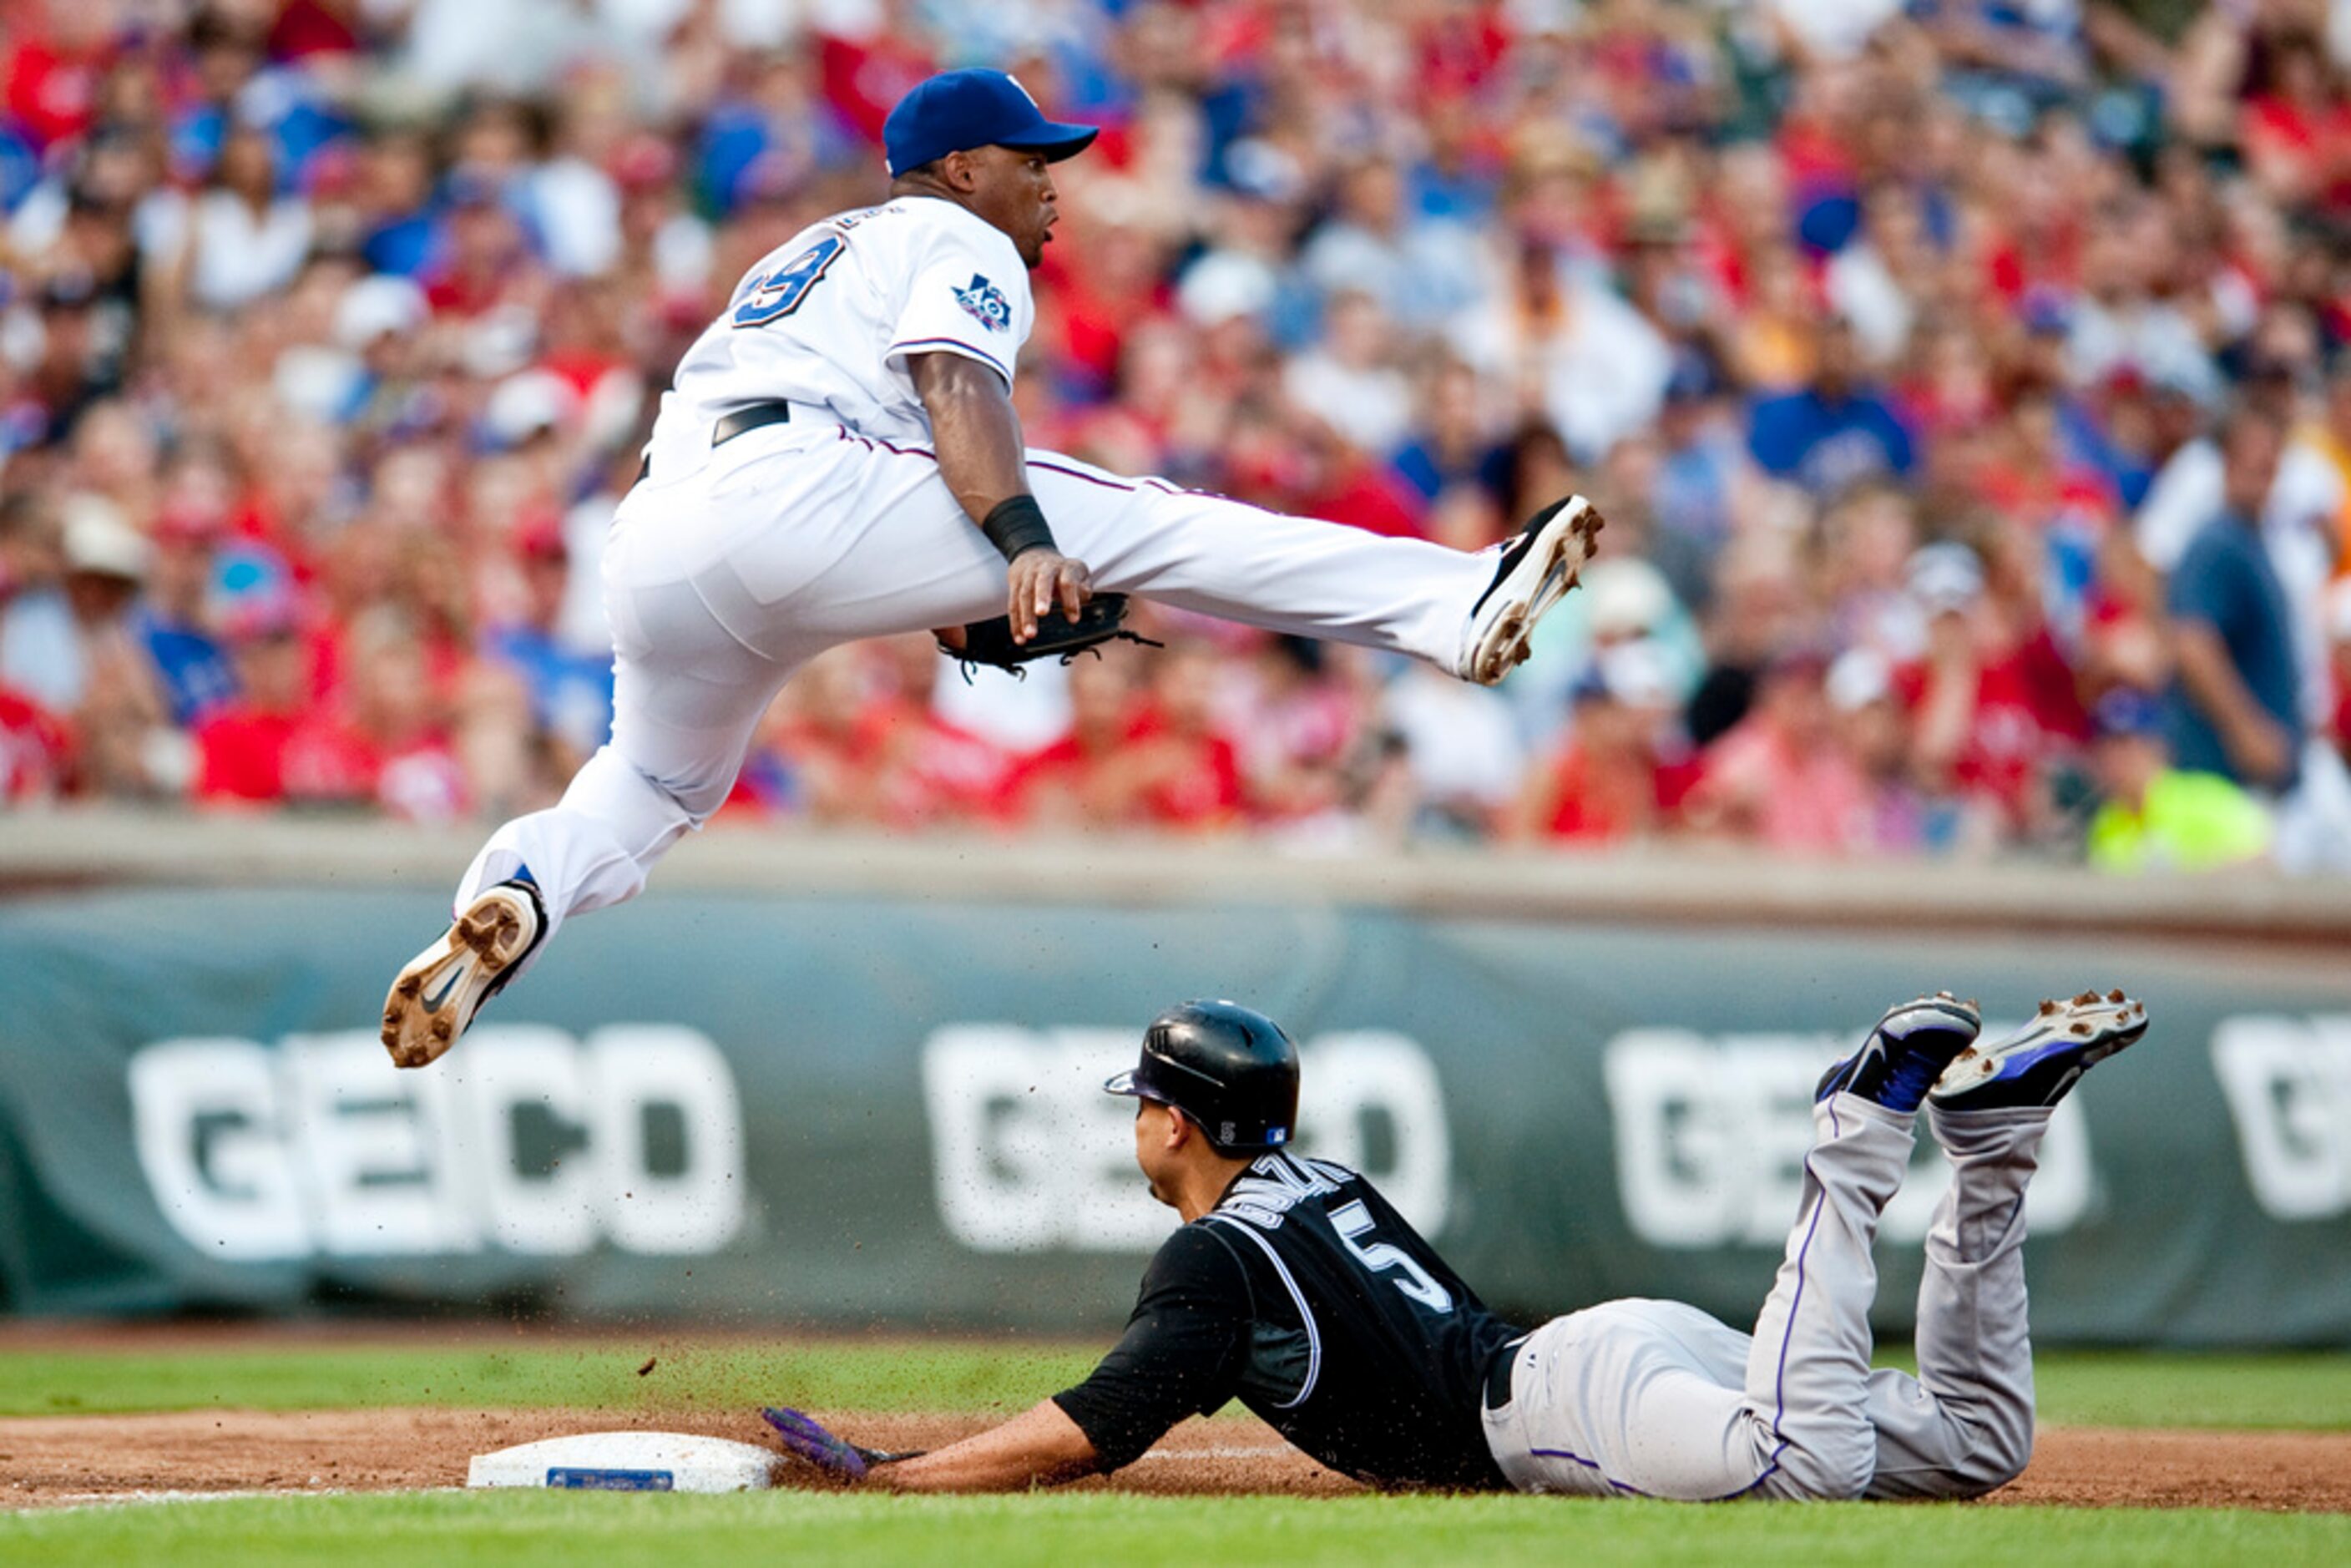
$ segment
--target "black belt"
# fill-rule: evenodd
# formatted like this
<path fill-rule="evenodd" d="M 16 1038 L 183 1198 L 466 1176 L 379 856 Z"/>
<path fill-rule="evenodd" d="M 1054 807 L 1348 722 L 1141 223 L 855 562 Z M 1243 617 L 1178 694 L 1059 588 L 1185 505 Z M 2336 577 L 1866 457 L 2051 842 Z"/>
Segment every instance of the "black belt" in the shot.
<path fill-rule="evenodd" d="M 1488 1411 L 1499 1410 L 1513 1399 L 1513 1375 L 1517 1354 L 1523 1346 L 1527 1336 L 1521 1336 L 1499 1347 L 1491 1359 L 1486 1373 L 1483 1401 Z"/>
<path fill-rule="evenodd" d="M 776 424 L 789 423 L 791 417 L 789 402 L 778 400 L 751 404 L 722 416 L 714 423 L 711 445 L 714 449 L 741 435 Z M 650 444 L 641 462 L 639 479 L 643 481 L 650 476 Z"/>

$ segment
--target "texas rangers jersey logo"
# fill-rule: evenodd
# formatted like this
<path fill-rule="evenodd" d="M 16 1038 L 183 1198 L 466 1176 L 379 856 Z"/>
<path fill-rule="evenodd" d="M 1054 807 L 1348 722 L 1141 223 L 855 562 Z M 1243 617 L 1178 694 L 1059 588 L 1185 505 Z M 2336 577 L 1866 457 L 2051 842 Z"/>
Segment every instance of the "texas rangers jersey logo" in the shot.
<path fill-rule="evenodd" d="M 1012 320 L 1011 307 L 1004 293 L 982 275 L 975 273 L 970 285 L 954 291 L 961 308 L 991 332 L 1008 331 Z"/>

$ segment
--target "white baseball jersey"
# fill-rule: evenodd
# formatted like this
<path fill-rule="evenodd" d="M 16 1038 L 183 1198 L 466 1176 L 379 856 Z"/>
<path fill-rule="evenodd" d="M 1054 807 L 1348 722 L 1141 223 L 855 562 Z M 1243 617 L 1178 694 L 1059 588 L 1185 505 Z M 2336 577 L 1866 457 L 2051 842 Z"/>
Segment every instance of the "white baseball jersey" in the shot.
<path fill-rule="evenodd" d="M 1033 308 L 1027 269 L 1009 236 L 956 204 L 933 196 L 901 196 L 881 205 L 827 217 L 764 257 L 737 285 L 729 306 L 683 358 L 654 431 L 655 466 L 674 446 L 684 462 L 694 442 L 707 449 L 712 423 L 729 410 L 774 399 L 822 408 L 856 433 L 891 443 L 928 443 L 929 423 L 910 375 L 911 355 L 952 352 L 989 366 L 1010 382 L 1018 353 L 1032 327 Z"/>
<path fill-rule="evenodd" d="M 760 260 L 681 361 L 652 435 L 648 472 L 618 506 L 600 574 L 616 649 L 613 737 L 576 776 L 559 805 L 508 821 L 486 844 L 460 887 L 459 904 L 527 867 L 543 899 L 542 946 L 569 915 L 632 899 L 665 851 L 725 801 L 768 705 L 793 670 L 833 644 L 1000 616 L 1006 607 L 1006 566 L 941 477 L 908 361 L 916 353 L 952 352 L 992 368 L 1009 383 L 1034 316 L 1028 273 L 1010 237 L 948 200 L 907 195 L 816 223 Z M 1404 653 L 1458 672 L 1472 612 L 1494 580 L 1495 558 L 1292 517 L 1154 480 L 1134 481 L 1047 451 L 1028 451 L 1029 483 L 1067 551 L 1091 567 L 1096 586 L 1249 624 Z M 778 399 L 794 404 L 794 418 L 714 449 L 714 425 L 727 412 Z"/>

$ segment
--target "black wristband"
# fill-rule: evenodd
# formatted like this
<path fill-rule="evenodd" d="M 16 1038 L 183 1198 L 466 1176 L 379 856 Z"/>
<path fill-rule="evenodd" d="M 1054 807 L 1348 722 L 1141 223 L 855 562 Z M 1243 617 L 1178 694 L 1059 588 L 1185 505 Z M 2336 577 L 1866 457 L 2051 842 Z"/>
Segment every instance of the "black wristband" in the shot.
<path fill-rule="evenodd" d="M 1051 529 L 1033 495 L 1017 495 L 998 503 L 980 524 L 981 530 L 1008 563 L 1033 547 L 1057 548 Z"/>

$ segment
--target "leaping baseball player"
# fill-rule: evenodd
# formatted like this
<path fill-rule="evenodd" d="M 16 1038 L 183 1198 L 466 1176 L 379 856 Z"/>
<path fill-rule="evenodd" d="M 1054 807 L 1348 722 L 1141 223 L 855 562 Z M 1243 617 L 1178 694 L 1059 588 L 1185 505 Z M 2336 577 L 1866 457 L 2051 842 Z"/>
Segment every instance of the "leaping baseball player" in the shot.
<path fill-rule="evenodd" d="M 912 90 L 886 120 L 889 200 L 814 224 L 762 260 L 680 363 L 652 434 L 641 478 L 618 507 L 602 572 L 617 654 L 614 729 L 553 808 L 507 823 L 491 837 L 459 883 L 452 927 L 401 971 L 385 1003 L 381 1035 L 395 1064 L 422 1067 L 449 1050 L 486 998 L 524 971 L 566 917 L 632 898 L 666 849 L 725 801 L 759 716 L 782 684 L 813 655 L 845 641 L 935 628 L 951 652 L 1018 658 L 1113 636 L 1126 592 L 1253 625 L 1409 653 L 1464 679 L 1491 685 L 1524 659 L 1534 623 L 1575 585 L 1602 519 L 1579 496 L 1546 505 L 1507 546 L 1474 554 L 1275 513 L 1024 447 L 1010 388 L 1034 315 L 1029 282 L 1059 214 L 1050 165 L 1084 151 L 1096 129 L 1050 120 L 1010 75 L 975 68 L 935 76 Z"/>
<path fill-rule="evenodd" d="M 1374 1487 L 1495 1490 L 1684 1500 L 1976 1497 L 2022 1472 L 2032 1448 L 2034 1399 L 2022 1258 L 2024 1194 L 2053 1107 L 2091 1067 L 2142 1037 L 2144 1007 L 2117 991 L 2050 1003 L 2009 1039 L 1980 1045 L 1977 1009 L 1943 994 L 1895 1007 L 1820 1083 L 1800 1206 L 1778 1275 L 1750 1336 L 1682 1302 L 1612 1301 L 1525 1332 L 1499 1320 L 1362 1176 L 1335 1163 L 1288 1154 L 1300 1084 L 1296 1051 L 1271 1019 L 1228 1002 L 1192 1003 L 1160 1017 L 1144 1034 L 1139 1064 L 1105 1086 L 1138 1099 L 1134 1153 L 1153 1195 L 1185 1219 L 1150 1263 L 1124 1336 L 1085 1381 L 992 1429 L 925 1455 L 890 1455 L 857 1447 L 792 1409 L 764 1412 L 788 1448 L 840 1480 L 904 1490 L 991 1491 L 1067 1480 L 1130 1465 L 1178 1420 L 1237 1399 L 1321 1463 Z M 1926 1239 L 1913 1376 L 1871 1366 L 1874 1234 L 1907 1169 L 1919 1111 L 1956 1171 Z"/>

